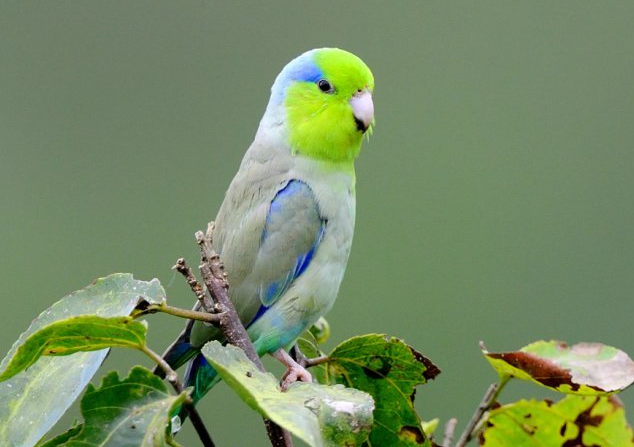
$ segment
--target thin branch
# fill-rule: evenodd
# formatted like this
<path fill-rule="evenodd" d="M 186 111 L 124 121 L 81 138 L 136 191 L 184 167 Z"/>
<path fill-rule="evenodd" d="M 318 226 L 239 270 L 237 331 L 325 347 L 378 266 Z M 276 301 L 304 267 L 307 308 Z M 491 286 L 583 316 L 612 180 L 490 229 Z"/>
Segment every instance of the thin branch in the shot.
<path fill-rule="evenodd" d="M 318 356 L 320 357 L 309 358 L 302 352 L 297 343 L 293 345 L 293 346 L 289 352 L 291 356 L 298 364 L 304 368 L 308 368 L 325 363 L 326 363 L 331 359 L 326 355 Z"/>
<path fill-rule="evenodd" d="M 157 313 L 164 313 L 187 319 L 197 320 L 216 325 L 220 322 L 221 315 L 216 313 L 201 312 L 196 310 L 184 309 L 163 304 L 151 304 L 141 310 L 135 313 L 133 317 L 138 317 L 143 315 Z"/>
<path fill-rule="evenodd" d="M 202 419 L 196 409 L 189 395 L 184 403 L 184 406 L 188 413 L 194 427 L 204 447 L 216 447 Z M 183 388 L 178 378 L 177 374 L 163 358 L 148 347 L 143 345 L 142 351 L 158 364 L 159 367 L 165 372 L 166 378 L 178 394 L 183 393 Z"/>
<path fill-rule="evenodd" d="M 187 266 L 184 258 L 179 258 L 176 263 L 172 268 L 182 274 L 185 278 L 188 284 L 196 296 L 202 308 L 209 313 L 216 313 L 219 311 L 207 295 L 204 289 L 195 277 L 191 269 Z"/>
<path fill-rule="evenodd" d="M 445 432 L 442 447 L 451 447 L 454 438 L 455 430 L 457 423 L 458 422 L 456 418 L 450 418 L 447 422 L 445 426 Z"/>
<path fill-rule="evenodd" d="M 510 377 L 503 377 L 499 384 L 493 384 L 489 386 L 476 410 L 464 430 L 455 447 L 463 447 L 472 439 L 477 427 L 482 419 L 485 413 L 490 410 L 499 395 L 499 394 L 508 381 Z"/>
<path fill-rule="evenodd" d="M 229 343 L 242 349 L 248 357 L 260 371 L 265 372 L 265 368 L 254 347 L 246 330 L 239 317 L 235 308 L 228 295 L 229 285 L 226 272 L 218 254 L 214 251 L 211 244 L 214 225 L 212 221 L 208 226 L 206 233 L 200 231 L 196 232 L 195 236 L 201 251 L 202 263 L 199 268 L 205 285 L 216 305 L 220 307 L 222 314 L 218 324 Z M 273 447 L 293 447 L 292 439 L 289 433 L 272 421 L 265 419 L 265 424 L 269 438 Z"/>
<path fill-rule="evenodd" d="M 141 350 L 152 359 L 165 373 L 165 378 L 173 387 L 176 392 L 180 394 L 183 390 L 182 385 L 179 380 L 177 374 L 163 358 L 148 347 L 144 345 Z"/>
<path fill-rule="evenodd" d="M 329 356 L 325 355 L 321 356 L 312 358 L 307 358 L 300 364 L 306 368 L 308 368 L 326 363 L 328 363 L 330 360 Z"/>

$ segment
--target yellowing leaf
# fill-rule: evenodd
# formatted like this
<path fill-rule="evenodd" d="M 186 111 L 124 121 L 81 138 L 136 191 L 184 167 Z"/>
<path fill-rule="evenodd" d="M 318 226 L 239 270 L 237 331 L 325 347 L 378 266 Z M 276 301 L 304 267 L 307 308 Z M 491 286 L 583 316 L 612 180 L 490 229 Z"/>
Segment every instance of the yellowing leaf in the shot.
<path fill-rule="evenodd" d="M 615 397 L 568 395 L 559 402 L 524 400 L 497 408 L 490 412 L 485 429 L 481 438 L 481 445 L 485 447 L 542 447 L 546 446 L 595 447 L 634 447 L 632 429 L 628 426 L 622 406 Z"/>
<path fill-rule="evenodd" d="M 559 341 L 537 341 L 517 351 L 500 353 L 491 353 L 483 349 L 483 354 L 501 376 L 508 376 L 531 381 L 561 392 L 585 395 L 598 395 L 622 391 L 634 382 L 634 363 L 627 354 L 618 349 L 598 343 L 581 343 L 571 346 Z"/>

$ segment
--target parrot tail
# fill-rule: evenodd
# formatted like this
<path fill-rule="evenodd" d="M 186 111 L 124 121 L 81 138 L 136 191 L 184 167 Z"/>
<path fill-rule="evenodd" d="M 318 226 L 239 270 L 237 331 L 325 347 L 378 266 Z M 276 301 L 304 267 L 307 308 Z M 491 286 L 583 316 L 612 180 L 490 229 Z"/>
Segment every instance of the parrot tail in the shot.
<path fill-rule="evenodd" d="M 191 346 L 190 341 L 191 324 L 189 322 L 193 322 L 193 320 L 189 320 L 187 325 L 176 340 L 169 346 L 162 356 L 165 361 L 169 364 L 171 368 L 175 370 L 179 368 L 196 355 L 200 350 Z M 161 378 L 165 378 L 165 372 L 158 365 L 154 368 L 153 373 Z"/>
<path fill-rule="evenodd" d="M 209 364 L 202 354 L 199 353 L 189 364 L 185 376 L 185 387 L 194 387 L 191 396 L 194 405 L 217 383 L 220 381 L 217 371 Z M 182 424 L 184 422 L 188 414 L 186 409 L 182 408 L 178 414 Z"/>

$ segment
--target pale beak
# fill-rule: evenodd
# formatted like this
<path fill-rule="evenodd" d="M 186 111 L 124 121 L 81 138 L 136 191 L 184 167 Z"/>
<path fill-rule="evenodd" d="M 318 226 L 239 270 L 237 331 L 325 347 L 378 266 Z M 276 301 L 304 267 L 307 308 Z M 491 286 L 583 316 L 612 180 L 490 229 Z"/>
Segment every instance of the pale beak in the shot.
<path fill-rule="evenodd" d="M 367 89 L 356 93 L 349 102 L 352 109 L 355 122 L 359 131 L 365 133 L 373 122 L 374 118 L 374 109 L 371 92 Z"/>

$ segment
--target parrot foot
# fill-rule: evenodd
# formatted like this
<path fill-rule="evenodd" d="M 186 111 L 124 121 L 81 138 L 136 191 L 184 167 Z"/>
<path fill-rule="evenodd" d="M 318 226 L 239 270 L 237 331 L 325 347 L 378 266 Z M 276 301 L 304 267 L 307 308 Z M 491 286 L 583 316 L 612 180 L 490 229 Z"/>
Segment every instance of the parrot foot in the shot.
<path fill-rule="evenodd" d="M 282 377 L 281 387 L 283 391 L 287 390 L 290 384 L 300 380 L 304 382 L 312 382 L 312 375 L 303 367 L 299 364 L 283 349 L 279 349 L 271 355 L 287 367 L 287 370 Z"/>

